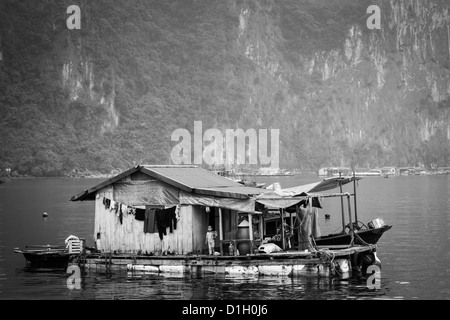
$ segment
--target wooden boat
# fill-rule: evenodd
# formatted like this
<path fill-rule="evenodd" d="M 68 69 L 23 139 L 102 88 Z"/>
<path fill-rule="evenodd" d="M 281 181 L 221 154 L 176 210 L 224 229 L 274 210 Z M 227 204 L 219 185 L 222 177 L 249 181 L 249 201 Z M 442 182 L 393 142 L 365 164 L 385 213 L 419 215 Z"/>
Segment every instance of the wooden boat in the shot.
<path fill-rule="evenodd" d="M 79 262 L 85 253 L 84 244 L 84 239 L 80 239 L 74 236 L 69 236 L 66 240 L 66 245 L 30 245 L 25 247 L 25 249 L 15 248 L 13 252 L 23 254 L 28 264 L 34 267 L 66 268 L 70 262 Z"/>
<path fill-rule="evenodd" d="M 348 201 L 349 218 L 350 222 L 346 225 L 345 224 L 343 200 L 341 197 L 342 219 L 342 224 L 343 228 L 341 232 L 336 234 L 332 234 L 314 239 L 317 246 L 320 247 L 329 246 L 360 245 L 375 245 L 384 233 L 393 227 L 389 225 L 386 225 L 382 219 L 378 218 L 371 221 L 366 225 L 358 220 L 356 202 L 356 179 L 353 180 L 354 186 L 354 192 L 353 196 L 354 200 L 354 214 L 355 222 L 352 222 L 352 217 L 350 201 L 350 196 L 347 197 Z M 355 179 L 355 172 L 353 176 Z M 340 186 L 341 190 L 342 193 L 342 187 Z"/>
<path fill-rule="evenodd" d="M 355 244 L 365 245 L 366 244 L 376 244 L 381 237 L 384 233 L 392 228 L 392 226 L 386 225 L 378 228 L 370 229 L 364 229 L 356 230 L 354 234 L 342 232 L 337 234 L 332 234 L 315 239 L 316 246 L 326 246 L 345 245 L 349 245 L 353 242 Z"/>
<path fill-rule="evenodd" d="M 79 254 L 75 254 L 69 253 L 65 246 L 43 245 L 26 246 L 26 249 L 22 250 L 18 248 L 14 249 L 15 254 L 16 253 L 24 254 L 23 255 L 28 263 L 34 266 L 59 267 L 65 267 Z"/>

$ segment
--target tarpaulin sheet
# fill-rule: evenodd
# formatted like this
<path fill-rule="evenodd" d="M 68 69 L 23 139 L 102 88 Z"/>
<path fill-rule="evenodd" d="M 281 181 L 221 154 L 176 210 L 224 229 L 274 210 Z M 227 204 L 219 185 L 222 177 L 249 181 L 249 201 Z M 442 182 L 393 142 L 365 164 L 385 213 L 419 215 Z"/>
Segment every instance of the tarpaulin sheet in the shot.
<path fill-rule="evenodd" d="M 179 198 L 179 189 L 171 186 L 163 182 L 155 180 L 148 181 L 137 181 L 117 182 L 113 184 L 114 200 L 132 206 L 159 205 L 163 206 L 172 205 L 176 205 L 180 203 Z"/>
<path fill-rule="evenodd" d="M 295 198 L 289 197 L 291 198 L 285 198 L 275 195 L 277 194 L 270 195 L 272 194 L 265 194 L 265 198 L 264 195 L 258 196 L 256 199 L 257 202 L 262 204 L 268 207 L 275 208 L 288 208 L 295 205 L 299 203 L 304 199 L 303 197 Z"/>
<path fill-rule="evenodd" d="M 300 195 L 304 195 L 315 192 L 314 193 L 326 191 L 339 187 L 339 185 L 345 185 L 355 180 L 361 180 L 357 176 L 356 178 L 350 177 L 332 177 L 322 180 L 322 181 L 300 186 L 290 188 L 282 189 L 281 192 L 285 195 L 289 195 L 293 196 Z"/>
<path fill-rule="evenodd" d="M 245 199 L 241 199 L 225 198 L 209 196 L 193 194 L 188 193 L 180 190 L 180 204 L 185 205 L 196 205 L 212 207 L 216 207 L 233 210 L 241 212 L 254 213 L 255 211 L 255 198 Z"/>

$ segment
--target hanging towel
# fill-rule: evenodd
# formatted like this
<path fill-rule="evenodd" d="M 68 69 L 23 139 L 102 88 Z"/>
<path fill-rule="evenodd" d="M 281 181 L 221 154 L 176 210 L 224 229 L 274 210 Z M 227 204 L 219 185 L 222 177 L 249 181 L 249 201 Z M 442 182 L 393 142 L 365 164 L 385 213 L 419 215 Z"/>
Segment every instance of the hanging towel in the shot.
<path fill-rule="evenodd" d="M 145 210 L 143 209 L 136 208 L 135 211 L 136 209 L 135 215 L 135 219 L 139 221 L 145 221 Z"/>
<path fill-rule="evenodd" d="M 146 207 L 145 212 L 144 229 L 144 233 L 155 233 L 155 212 L 156 210 L 147 206 Z"/>
<path fill-rule="evenodd" d="M 159 235 L 159 236 L 161 240 L 163 239 L 163 235 L 167 235 L 166 230 L 167 227 L 164 212 L 164 210 L 157 209 L 155 212 L 156 222 Z"/>

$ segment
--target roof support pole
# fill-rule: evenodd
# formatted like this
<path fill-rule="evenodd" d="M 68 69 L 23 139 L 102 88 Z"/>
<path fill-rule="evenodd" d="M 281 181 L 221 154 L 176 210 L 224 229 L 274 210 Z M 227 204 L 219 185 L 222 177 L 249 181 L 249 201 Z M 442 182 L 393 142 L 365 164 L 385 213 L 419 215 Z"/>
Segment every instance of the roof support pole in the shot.
<path fill-rule="evenodd" d="M 355 218 L 355 222 L 358 222 L 357 209 L 356 191 L 356 184 L 355 171 L 353 171 L 353 179 L 354 195 L 354 202 Z"/>
<path fill-rule="evenodd" d="M 218 208 L 219 214 L 219 231 L 220 249 L 220 253 L 222 257 L 224 255 L 223 250 L 223 224 L 222 209 L 220 208 Z"/>
<path fill-rule="evenodd" d="M 249 229 L 250 248 L 250 254 L 254 253 L 253 252 L 253 228 L 252 213 L 248 213 Z"/>
<path fill-rule="evenodd" d="M 347 196 L 348 204 L 348 208 L 349 220 L 349 224 L 351 232 L 353 232 L 352 216 L 351 213 L 351 204 L 350 195 Z"/>
<path fill-rule="evenodd" d="M 342 229 L 344 233 L 345 227 L 345 222 L 344 205 L 343 198 L 341 195 L 341 207 L 342 223 Z M 342 195 L 342 185 L 340 181 L 339 182 L 340 192 Z M 339 172 L 339 178 L 341 178 L 341 172 Z"/>
<path fill-rule="evenodd" d="M 289 242 L 291 245 L 290 245 L 290 248 L 293 247 L 293 242 L 292 244 L 291 243 L 291 239 L 295 239 L 293 238 L 294 232 L 294 228 L 292 212 L 288 213 L 290 214 L 290 233 L 289 231 L 290 237 Z"/>
<path fill-rule="evenodd" d="M 284 251 L 286 247 L 285 244 L 285 238 L 284 221 L 284 209 L 280 209 L 281 221 L 281 234 L 282 244 L 282 248 Z"/>

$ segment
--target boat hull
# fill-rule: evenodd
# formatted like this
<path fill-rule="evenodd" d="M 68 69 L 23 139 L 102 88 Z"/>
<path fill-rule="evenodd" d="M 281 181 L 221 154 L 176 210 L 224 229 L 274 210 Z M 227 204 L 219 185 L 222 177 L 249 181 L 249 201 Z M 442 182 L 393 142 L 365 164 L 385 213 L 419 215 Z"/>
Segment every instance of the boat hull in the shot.
<path fill-rule="evenodd" d="M 70 262 L 74 260 L 78 255 L 72 254 L 65 252 L 56 252 L 40 251 L 32 250 L 28 251 L 24 250 L 17 250 L 14 252 L 23 254 L 23 255 L 26 260 L 27 264 L 33 267 L 41 267 L 62 268 L 66 268 Z"/>
<path fill-rule="evenodd" d="M 360 237 L 355 237 L 354 242 L 356 244 L 376 244 L 383 234 L 387 231 L 393 227 L 387 225 L 379 228 L 360 231 L 356 234 Z M 316 246 L 325 246 L 346 245 L 350 245 L 352 238 L 350 234 L 340 234 L 336 235 L 325 236 L 315 239 Z M 359 239 L 361 237 L 362 241 Z"/>

